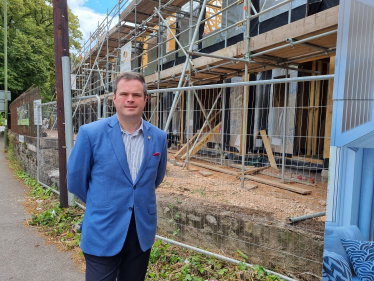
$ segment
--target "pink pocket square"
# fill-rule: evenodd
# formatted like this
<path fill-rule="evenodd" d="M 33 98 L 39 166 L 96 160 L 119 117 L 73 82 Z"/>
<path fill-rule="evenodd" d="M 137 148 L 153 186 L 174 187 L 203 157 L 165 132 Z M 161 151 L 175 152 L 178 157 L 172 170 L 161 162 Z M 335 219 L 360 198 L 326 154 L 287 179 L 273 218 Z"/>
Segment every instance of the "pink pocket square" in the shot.
<path fill-rule="evenodd" d="M 153 156 L 159 156 L 160 154 L 161 153 L 157 152 L 153 154 L 151 155 Z"/>

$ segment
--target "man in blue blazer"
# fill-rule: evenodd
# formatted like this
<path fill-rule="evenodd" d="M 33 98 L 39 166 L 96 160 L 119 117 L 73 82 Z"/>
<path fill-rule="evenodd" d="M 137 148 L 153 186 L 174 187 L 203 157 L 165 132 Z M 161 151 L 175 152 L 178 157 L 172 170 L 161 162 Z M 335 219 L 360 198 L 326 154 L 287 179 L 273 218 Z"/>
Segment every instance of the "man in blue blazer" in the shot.
<path fill-rule="evenodd" d="M 82 225 L 81 247 L 86 260 L 86 280 L 91 281 L 101 280 L 140 281 L 145 279 L 151 247 L 155 239 L 157 220 L 157 211 L 155 190 L 161 183 L 165 174 L 167 162 L 167 138 L 166 133 L 142 119 L 142 115 L 147 99 L 147 86 L 143 76 L 137 73 L 128 72 L 118 75 L 115 81 L 113 100 L 117 112 L 114 116 L 81 126 L 67 165 L 68 172 L 67 179 L 68 190 L 75 195 L 87 205 Z"/>

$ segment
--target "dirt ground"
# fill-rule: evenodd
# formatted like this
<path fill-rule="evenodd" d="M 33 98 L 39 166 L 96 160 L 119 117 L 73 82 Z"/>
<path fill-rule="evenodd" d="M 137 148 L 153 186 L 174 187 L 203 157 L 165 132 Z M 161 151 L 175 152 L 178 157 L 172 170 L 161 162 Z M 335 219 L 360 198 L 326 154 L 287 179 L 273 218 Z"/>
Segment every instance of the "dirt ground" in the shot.
<path fill-rule="evenodd" d="M 311 186 L 289 181 L 285 183 L 313 191 L 307 195 L 302 195 L 289 191 L 268 185 L 248 180 L 245 181 L 245 190 L 240 187 L 240 179 L 235 176 L 213 171 L 196 166 L 190 165 L 189 171 L 182 167 L 182 161 L 177 161 L 178 167 L 168 162 L 166 175 L 163 182 L 157 190 L 157 196 L 168 197 L 183 198 L 183 202 L 199 205 L 203 204 L 220 209 L 251 215 L 267 221 L 278 223 L 288 223 L 288 218 L 326 211 L 327 181 L 322 179 L 318 174 L 312 174 L 308 171 L 308 179 L 311 175 L 316 179 L 316 183 Z M 324 217 L 319 217 L 314 219 L 296 223 L 295 226 L 324 233 Z M 254 176 L 281 183 L 280 179 L 261 173 L 266 173 L 276 175 L 281 175 L 281 169 L 269 168 L 253 175 Z M 299 174 L 297 171 L 289 171 L 284 175 L 288 178 L 296 179 Z M 240 172 L 239 169 L 224 166 L 225 170 Z M 199 171 L 211 172 L 211 175 L 206 177 L 200 174 Z M 207 162 L 196 160 L 192 161 L 211 165 L 215 165 Z M 174 159 L 173 154 L 169 152 L 169 158 Z"/>

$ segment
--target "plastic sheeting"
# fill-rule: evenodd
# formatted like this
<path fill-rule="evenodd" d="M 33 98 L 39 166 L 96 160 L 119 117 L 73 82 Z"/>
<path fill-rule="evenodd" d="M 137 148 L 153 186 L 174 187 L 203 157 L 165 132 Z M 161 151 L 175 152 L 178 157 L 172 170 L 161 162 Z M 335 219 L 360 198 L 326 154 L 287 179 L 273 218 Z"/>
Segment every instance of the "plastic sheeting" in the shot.
<path fill-rule="evenodd" d="M 243 4 L 233 6 L 233 7 L 228 10 L 222 13 L 222 19 L 221 28 L 207 34 L 203 38 L 212 34 L 220 32 L 220 30 L 234 24 L 240 20 L 244 18 L 243 11 Z M 223 33 L 217 34 L 208 39 L 203 41 L 202 47 L 205 48 L 213 45 L 220 42 L 224 41 L 227 35 L 227 39 L 235 36 L 239 34 L 244 34 L 245 30 L 245 25 L 241 26 L 232 28 Z M 223 8 L 224 8 L 233 3 L 238 2 L 235 0 L 222 0 L 222 4 Z"/>
<path fill-rule="evenodd" d="M 241 136 L 242 131 L 243 107 L 243 94 L 244 90 L 243 87 L 230 87 L 230 125 L 229 123 L 230 129 L 230 146 L 237 148 L 240 152 Z M 232 83 L 243 82 L 243 77 L 235 77 L 230 79 Z"/>
<path fill-rule="evenodd" d="M 189 28 L 189 16 L 186 16 L 178 21 L 178 28 L 180 28 L 180 31 L 183 31 Z M 187 46 L 189 43 L 189 34 L 191 30 L 187 32 L 186 32 L 181 35 L 178 35 L 178 39 L 180 42 L 182 46 Z M 200 9 L 196 8 L 199 7 L 199 3 L 194 1 L 193 5 L 194 13 L 193 11 L 194 20 L 196 21 L 198 16 L 199 16 Z M 181 9 L 182 11 L 190 13 L 190 3 L 186 3 Z M 184 56 L 184 54 L 182 50 L 178 51 L 178 56 L 180 57 Z M 195 45 L 193 50 L 197 50 L 197 45 Z M 178 14 L 180 17 L 184 16 L 184 14 L 180 13 L 182 14 Z"/>
<path fill-rule="evenodd" d="M 272 148 L 274 152 L 282 153 L 283 149 L 283 137 L 284 127 L 283 123 L 284 115 L 284 107 L 275 107 L 274 102 L 274 95 L 279 94 L 284 96 L 284 93 L 275 93 L 274 86 L 276 85 L 272 84 L 270 90 L 270 105 L 268 119 L 268 134 L 270 143 Z M 285 154 L 292 154 L 293 150 L 295 130 L 295 111 L 297 92 L 297 83 L 288 83 L 287 111 L 286 112 L 286 127 L 285 129 L 286 139 Z M 276 79 L 276 78 L 281 76 L 285 77 L 286 70 L 281 69 L 272 69 L 272 79 Z M 293 78 L 297 77 L 298 73 L 297 71 L 292 71 L 292 69 L 289 73 L 289 77 Z"/>
<path fill-rule="evenodd" d="M 161 57 L 165 56 L 166 54 L 167 56 L 163 58 L 161 63 L 163 64 L 171 61 L 175 61 L 176 57 L 176 55 L 175 53 L 171 54 L 172 55 L 167 55 L 167 42 L 165 44 L 164 42 L 168 39 L 167 37 L 167 33 L 166 26 L 162 24 L 163 28 L 161 29 L 164 30 L 161 35 L 161 42 L 163 43 L 161 46 Z M 172 26 L 175 27 L 175 24 Z M 171 53 L 172 51 L 168 52 Z"/>
<path fill-rule="evenodd" d="M 258 149 L 262 148 L 262 140 L 257 138 L 260 130 L 267 129 L 268 117 L 267 119 L 270 103 L 270 85 L 258 85 L 256 88 L 255 109 L 254 129 L 254 147 Z M 271 69 L 270 71 L 262 72 L 258 73 L 257 77 L 257 81 L 262 80 L 269 80 L 271 75 Z"/>
<path fill-rule="evenodd" d="M 144 71 L 144 76 L 150 75 L 155 73 L 157 70 L 157 61 L 155 61 L 155 62 L 146 66 L 143 71 Z M 152 61 L 157 60 L 158 55 L 156 54 L 158 53 L 157 48 L 155 48 L 153 49 L 147 53 L 148 55 L 148 63 Z M 147 42 L 149 43 L 147 49 L 150 49 L 157 45 L 157 37 L 154 37 Z"/>
<path fill-rule="evenodd" d="M 282 6 L 269 12 L 264 14 L 259 17 L 259 21 L 262 22 L 266 20 L 277 16 L 281 14 L 289 11 L 290 5 L 291 4 L 286 4 Z M 282 1 L 276 0 L 260 0 L 260 6 L 261 10 L 264 10 L 272 7 L 275 5 L 280 3 Z M 295 0 L 291 2 L 292 4 L 292 9 L 293 9 L 306 4 L 307 0 Z"/>

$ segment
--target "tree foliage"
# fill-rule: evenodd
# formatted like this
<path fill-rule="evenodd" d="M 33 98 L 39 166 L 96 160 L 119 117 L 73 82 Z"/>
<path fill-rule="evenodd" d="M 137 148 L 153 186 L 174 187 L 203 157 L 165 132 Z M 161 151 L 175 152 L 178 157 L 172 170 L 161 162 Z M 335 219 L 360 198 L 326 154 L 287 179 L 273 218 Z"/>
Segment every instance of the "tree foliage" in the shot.
<path fill-rule="evenodd" d="M 53 15 L 52 0 L 8 0 L 7 14 L 8 26 L 8 88 L 12 93 L 12 98 L 19 95 L 33 85 L 41 87 L 43 97 L 50 99 L 54 95 L 55 79 L 54 44 Z M 77 17 L 68 9 L 69 29 L 69 43 L 71 49 L 80 49 L 80 41 L 83 35 L 79 29 L 79 22 Z M 0 88 L 4 90 L 4 0 L 0 0 L 0 7 Z"/>

